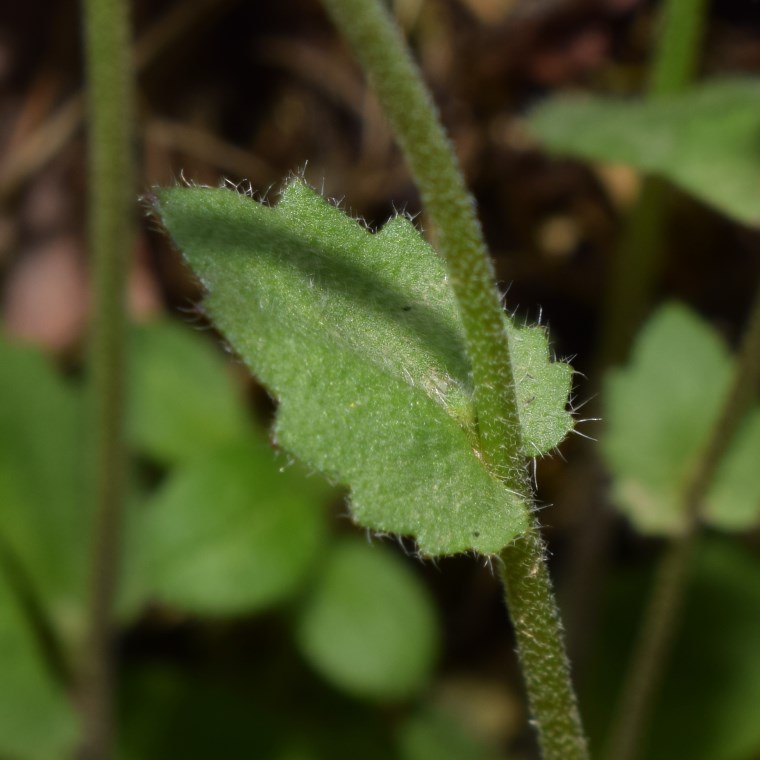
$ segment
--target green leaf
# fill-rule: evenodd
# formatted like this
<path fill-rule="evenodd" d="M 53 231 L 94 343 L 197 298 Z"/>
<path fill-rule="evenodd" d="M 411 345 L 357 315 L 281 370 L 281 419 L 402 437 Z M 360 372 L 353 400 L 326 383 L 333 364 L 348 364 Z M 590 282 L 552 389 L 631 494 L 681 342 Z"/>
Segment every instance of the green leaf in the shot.
<path fill-rule="evenodd" d="M 663 176 L 698 198 L 745 224 L 756 226 L 760 225 L 760 205 L 757 200 L 760 183 L 760 113 L 755 105 L 760 98 L 760 81 L 751 79 L 711 81 L 680 94 L 648 100 L 626 101 L 598 98 L 557 98 L 535 109 L 529 119 L 529 127 L 551 151 L 597 161 L 624 163 L 644 171 Z"/>
<path fill-rule="evenodd" d="M 85 592 L 90 529 L 88 512 L 85 508 L 81 436 L 81 397 L 64 380 L 46 357 L 35 348 L 13 344 L 0 337 L 0 516 L 0 545 L 20 567 L 53 625 L 68 643 L 73 644 L 83 632 L 84 614 L 82 602 Z"/>
<path fill-rule="evenodd" d="M 280 402 L 275 431 L 278 442 L 308 464 L 351 488 L 351 510 L 357 522 L 373 530 L 415 536 L 422 553 L 436 555 L 466 551 L 497 552 L 527 528 L 528 508 L 485 468 L 476 449 L 471 379 L 460 320 L 442 263 L 407 220 L 398 216 L 372 235 L 297 180 L 286 187 L 278 205 L 272 209 L 231 191 L 205 188 L 160 190 L 154 204 L 158 215 L 208 290 L 208 312 L 235 349 Z M 534 456 L 555 448 L 573 424 L 566 406 L 572 370 L 564 364 L 550 364 L 543 330 L 511 328 L 518 380 L 525 455 Z"/>
<path fill-rule="evenodd" d="M 628 366 L 611 374 L 605 386 L 607 431 L 601 445 L 614 477 L 614 490 L 618 506 L 642 532 L 665 534 L 677 532 L 683 524 L 683 494 L 686 483 L 707 442 L 725 399 L 733 372 L 733 365 L 728 350 L 714 331 L 684 307 L 672 304 L 662 308 L 642 330 Z M 704 518 L 714 526 L 726 529 L 743 529 L 753 524 L 760 515 L 760 479 L 757 472 L 757 453 L 760 448 L 760 414 L 756 409 L 747 419 L 721 464 L 705 501 Z"/>
<path fill-rule="evenodd" d="M 152 500 L 148 502 L 136 528 L 132 569 L 137 576 L 126 580 L 128 586 L 145 588 L 145 594 L 187 611 L 212 615 L 251 613 L 284 600 L 296 592 L 308 574 L 323 545 L 325 530 L 324 503 L 329 487 L 318 477 L 307 478 L 298 468 L 280 468 L 269 445 L 252 437 L 218 449 L 204 459 L 176 468 Z"/>
<path fill-rule="evenodd" d="M 0 756 L 11 758 L 23 758 L 27 760 L 50 760 L 70 756 L 77 736 L 77 722 L 63 689 L 54 682 L 48 672 L 30 625 L 9 583 L 5 572 L 0 571 L 0 671 L 2 675 L 2 686 L 0 690 Z"/>
<path fill-rule="evenodd" d="M 134 328 L 131 337 L 131 401 L 127 420 L 130 437 L 135 447 L 163 464 L 179 463 L 198 456 L 222 444 L 245 436 L 247 414 L 244 404 L 232 384 L 228 366 L 223 357 L 207 338 L 171 321 L 158 321 Z"/>
<path fill-rule="evenodd" d="M 360 696 L 384 699 L 397 699 L 411 696 L 425 686 L 430 676 L 438 649 L 435 614 L 425 588 L 400 558 L 381 545 L 372 546 L 357 540 L 346 540 L 334 547 L 327 557 L 310 595 L 303 603 L 298 626 L 298 641 L 306 659 L 326 678 L 342 689 Z"/>

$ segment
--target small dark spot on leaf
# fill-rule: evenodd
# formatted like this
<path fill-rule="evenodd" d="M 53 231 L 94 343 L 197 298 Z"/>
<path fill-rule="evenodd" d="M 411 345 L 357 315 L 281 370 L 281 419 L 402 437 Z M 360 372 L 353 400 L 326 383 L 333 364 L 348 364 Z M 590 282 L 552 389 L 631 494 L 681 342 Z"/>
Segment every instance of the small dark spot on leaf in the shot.
<path fill-rule="evenodd" d="M 402 310 L 408 312 L 409 310 L 410 312 L 412 308 L 410 305 L 406 305 L 402 307 Z"/>
<path fill-rule="evenodd" d="M 472 536 L 473 534 L 473 537 L 477 538 L 480 536 L 480 532 L 478 531 L 473 531 Z"/>

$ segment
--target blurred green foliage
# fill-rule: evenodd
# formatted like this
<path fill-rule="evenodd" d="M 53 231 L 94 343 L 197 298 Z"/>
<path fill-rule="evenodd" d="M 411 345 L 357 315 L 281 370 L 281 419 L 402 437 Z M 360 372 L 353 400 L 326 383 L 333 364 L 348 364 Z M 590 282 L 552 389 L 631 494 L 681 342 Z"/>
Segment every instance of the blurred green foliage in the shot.
<path fill-rule="evenodd" d="M 275 760 L 349 759 L 483 760 L 496 755 L 454 716 L 433 707 L 430 688 L 441 647 L 429 592 L 399 553 L 331 535 L 340 530 L 326 518 L 335 492 L 326 482 L 273 452 L 251 414 L 241 383 L 209 337 L 168 320 L 134 328 L 131 334 L 129 440 L 137 462 L 130 474 L 130 506 L 123 562 L 120 619 L 125 640 L 146 629 L 159 632 L 159 652 L 129 654 L 120 692 L 120 760 L 251 756 Z M 83 508 L 82 389 L 76 377 L 65 376 L 42 351 L 0 340 L 0 756 L 21 760 L 55 760 L 69 755 L 78 738 L 71 698 L 73 660 L 83 634 L 90 519 Z M 676 96 L 622 102 L 596 98 L 550 100 L 535 111 L 529 124 L 550 151 L 593 161 L 621 163 L 664 177 L 734 220 L 756 227 L 760 218 L 760 116 L 757 80 L 709 81 Z M 729 352 L 708 325 L 681 306 L 668 306 L 652 318 L 641 334 L 630 363 L 608 377 L 603 392 L 607 430 L 603 441 L 617 505 L 639 532 L 665 536 L 680 528 L 679 491 L 709 433 L 733 365 Z M 754 760 L 760 755 L 760 569 L 751 539 L 706 536 L 698 555 L 687 608 L 645 755 L 649 759 Z M 361 345 L 347 343 L 344 313 L 311 303 L 313 324 L 263 322 L 280 340 L 309 327 L 331 328 L 356 355 L 344 364 L 359 377 L 371 363 L 383 382 L 408 370 L 419 394 L 403 388 L 402 405 L 375 406 L 375 416 L 419 420 L 405 406 L 425 404 L 456 436 L 458 448 L 449 465 L 474 526 L 481 516 L 466 494 L 482 476 L 461 432 L 473 423 L 461 337 L 445 293 L 442 320 L 427 301 L 441 274 L 429 249 L 398 219 L 373 238 L 323 204 L 316 213 L 341 251 L 351 242 L 395 238 L 403 250 L 382 274 L 381 291 L 410 264 L 411 249 L 435 272 L 416 272 L 411 305 L 405 293 L 390 293 L 409 322 L 392 319 L 377 298 L 375 278 L 317 276 L 279 294 L 292 313 L 312 285 L 348 286 L 367 307 Z M 583 708 L 595 746 L 601 746 L 650 578 L 649 563 L 609 571 L 599 638 L 584 689 Z M 707 497 L 706 521 L 723 530 L 748 530 L 757 523 L 759 424 L 756 410 L 747 418 Z M 299 350 L 292 351 L 291 379 L 313 406 L 299 426 L 313 433 L 315 419 L 334 426 L 334 410 L 324 407 L 321 385 L 342 355 L 325 343 L 321 377 L 305 376 Z M 429 464 L 400 450 L 379 477 L 402 465 L 401 502 L 433 487 L 421 477 Z M 556 412 L 548 431 L 532 430 L 540 454 L 551 449 L 569 427 L 569 418 Z M 502 514 L 503 494 L 495 493 L 485 508 L 496 514 L 497 544 L 521 529 Z M 161 636 L 190 630 L 188 650 L 161 652 Z M 352 440 L 338 430 L 337 438 L 355 460 L 365 460 L 367 439 Z M 251 294 L 234 279 L 225 300 L 245 302 Z M 307 231 L 309 253 L 322 252 L 321 232 Z M 433 319 L 417 321 L 403 310 L 409 305 Z M 435 546 L 462 547 L 463 536 L 446 545 L 446 536 Z M 524 406 L 536 404 L 532 390 L 523 392 Z M 229 633 L 244 627 L 244 646 Z M 365 430 L 376 426 L 372 415 L 364 417 Z M 539 331 L 522 332 L 539 342 Z M 335 144 L 349 143 L 336 131 Z"/>
<path fill-rule="evenodd" d="M 282 656 L 293 658 L 297 643 L 328 683 L 375 700 L 398 702 L 419 693 L 429 682 L 439 646 L 432 601 L 407 564 L 384 548 L 329 539 L 326 506 L 336 492 L 323 480 L 277 454 L 250 420 L 241 391 L 224 358 L 205 335 L 173 323 L 162 321 L 136 327 L 132 335 L 132 380 L 129 413 L 130 439 L 139 464 L 133 471 L 122 580 L 121 619 L 128 628 L 150 610 L 165 610 L 182 619 L 238 619 L 279 608 L 285 627 L 295 626 Z M 4 674 L 0 711 L 0 755 L 43 760 L 68 755 L 77 737 L 76 719 L 67 698 L 68 675 L 78 647 L 85 604 L 84 569 L 88 554 L 88 517 L 81 514 L 79 384 L 61 374 L 39 350 L 1 340 L 0 405 L 0 557 L 0 669 Z M 127 679 L 122 708 L 126 713 L 123 757 L 165 757 L 165 747 L 187 747 L 184 757 L 206 757 L 224 747 L 268 757 L 336 757 L 331 736 L 352 709 L 358 715 L 352 735 L 368 746 L 387 733 L 370 708 L 344 698 L 312 676 L 302 675 L 318 693 L 317 701 L 338 700 L 345 715 L 332 715 L 330 724 L 307 718 L 303 731 L 289 731 L 288 695 L 270 705 L 273 683 L 285 689 L 282 671 L 245 683 L 243 703 L 206 678 L 186 687 L 188 672 L 164 664 Z M 248 703 L 267 710 L 253 731 Z M 172 732 L 181 730 L 172 715 L 193 720 L 193 731 L 182 722 L 182 741 Z M 387 750 L 374 752 L 379 759 L 395 752 L 389 737 Z M 261 652 L 258 667 L 265 667 L 271 653 Z M 284 613 L 294 603 L 301 612 L 295 616 Z"/>
<path fill-rule="evenodd" d="M 753 106 L 760 95 L 760 83 L 754 78 L 709 81 L 692 87 L 682 93 L 641 101 L 591 97 L 563 97 L 550 100 L 533 111 L 529 120 L 530 128 L 548 149 L 557 153 L 602 162 L 627 164 L 643 171 L 664 177 L 730 217 L 750 226 L 760 225 L 756 191 L 760 183 L 760 115 Z"/>
<path fill-rule="evenodd" d="M 725 344 L 707 324 L 684 306 L 671 304 L 661 308 L 641 330 L 628 365 L 609 374 L 605 390 L 605 417 L 607 424 L 602 449 L 614 479 L 613 488 L 617 505 L 642 533 L 675 534 L 684 529 L 687 521 L 685 495 L 688 479 L 699 462 L 725 400 L 734 372 L 733 361 Z M 760 479 L 757 474 L 760 449 L 760 409 L 756 405 L 748 414 L 719 467 L 710 489 L 704 496 L 703 519 L 713 526 L 731 530 L 747 529 L 757 524 L 760 513 Z"/>

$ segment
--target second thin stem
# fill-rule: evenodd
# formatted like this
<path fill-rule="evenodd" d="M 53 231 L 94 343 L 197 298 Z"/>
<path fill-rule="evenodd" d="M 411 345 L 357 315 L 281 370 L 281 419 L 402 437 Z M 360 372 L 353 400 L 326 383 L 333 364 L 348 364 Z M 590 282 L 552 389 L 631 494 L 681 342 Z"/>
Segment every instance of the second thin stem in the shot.
<path fill-rule="evenodd" d="M 648 721 L 680 618 L 685 589 L 688 581 L 690 564 L 699 531 L 699 515 L 703 500 L 732 441 L 746 409 L 753 398 L 760 380 L 760 289 L 758 289 L 741 345 L 732 384 L 727 393 L 724 404 L 705 449 L 692 470 L 693 474 L 684 489 L 682 504 L 686 522 L 683 532 L 670 543 L 659 568 L 652 595 L 642 623 L 642 632 L 632 659 L 606 753 L 608 760 L 634 760 L 639 754 Z"/>
<path fill-rule="evenodd" d="M 89 217 L 93 296 L 89 352 L 89 423 L 88 460 L 93 520 L 88 617 L 85 645 L 79 659 L 79 692 L 84 734 L 79 756 L 83 760 L 106 760 L 114 754 L 113 611 L 120 555 L 120 533 L 125 495 L 126 458 L 124 424 L 125 328 L 125 280 L 134 238 L 135 192 L 133 149 L 134 72 L 131 65 L 128 8 L 126 0 L 85 0 L 83 6 L 87 64 L 89 131 Z"/>

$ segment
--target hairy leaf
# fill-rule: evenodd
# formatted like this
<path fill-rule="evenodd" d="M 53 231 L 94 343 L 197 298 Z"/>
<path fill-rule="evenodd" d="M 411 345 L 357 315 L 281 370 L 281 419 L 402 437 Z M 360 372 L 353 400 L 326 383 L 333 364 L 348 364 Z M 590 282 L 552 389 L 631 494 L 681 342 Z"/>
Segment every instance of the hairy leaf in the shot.
<path fill-rule="evenodd" d="M 598 98 L 557 98 L 537 108 L 530 117 L 530 129 L 554 152 L 593 160 L 628 164 L 642 170 L 663 176 L 698 198 L 745 224 L 760 226 L 757 190 L 760 185 L 760 112 L 754 107 L 760 96 L 760 81 L 751 79 L 712 81 L 677 95 L 642 101 L 627 101 Z"/>
<path fill-rule="evenodd" d="M 642 532 L 667 534 L 679 530 L 683 522 L 684 494 L 685 485 L 707 442 L 724 401 L 732 376 L 732 363 L 728 350 L 713 330 L 683 306 L 669 304 L 656 314 L 641 333 L 628 366 L 611 374 L 606 387 L 606 411 L 607 433 L 603 441 L 603 449 L 615 479 L 614 488 L 618 505 Z M 721 464 L 705 500 L 704 518 L 715 526 L 727 529 L 742 529 L 751 526 L 760 516 L 760 479 L 757 472 L 757 453 L 760 449 L 760 412 L 756 409 L 748 416 Z"/>
<path fill-rule="evenodd" d="M 472 550 L 496 553 L 528 526 L 528 508 L 483 466 L 477 449 L 470 373 L 459 316 L 442 263 L 406 218 L 395 217 L 379 233 L 371 234 L 297 180 L 287 186 L 277 207 L 267 207 L 229 190 L 173 188 L 159 191 L 154 203 L 157 213 L 208 291 L 205 307 L 235 349 L 280 402 L 275 431 L 277 441 L 307 463 L 351 488 L 351 510 L 357 522 L 373 530 L 414 536 L 423 554 L 436 555 Z M 557 445 L 572 425 L 566 406 L 571 370 L 566 364 L 550 364 L 543 330 L 510 328 L 518 378 L 525 455 L 543 454 Z"/>

